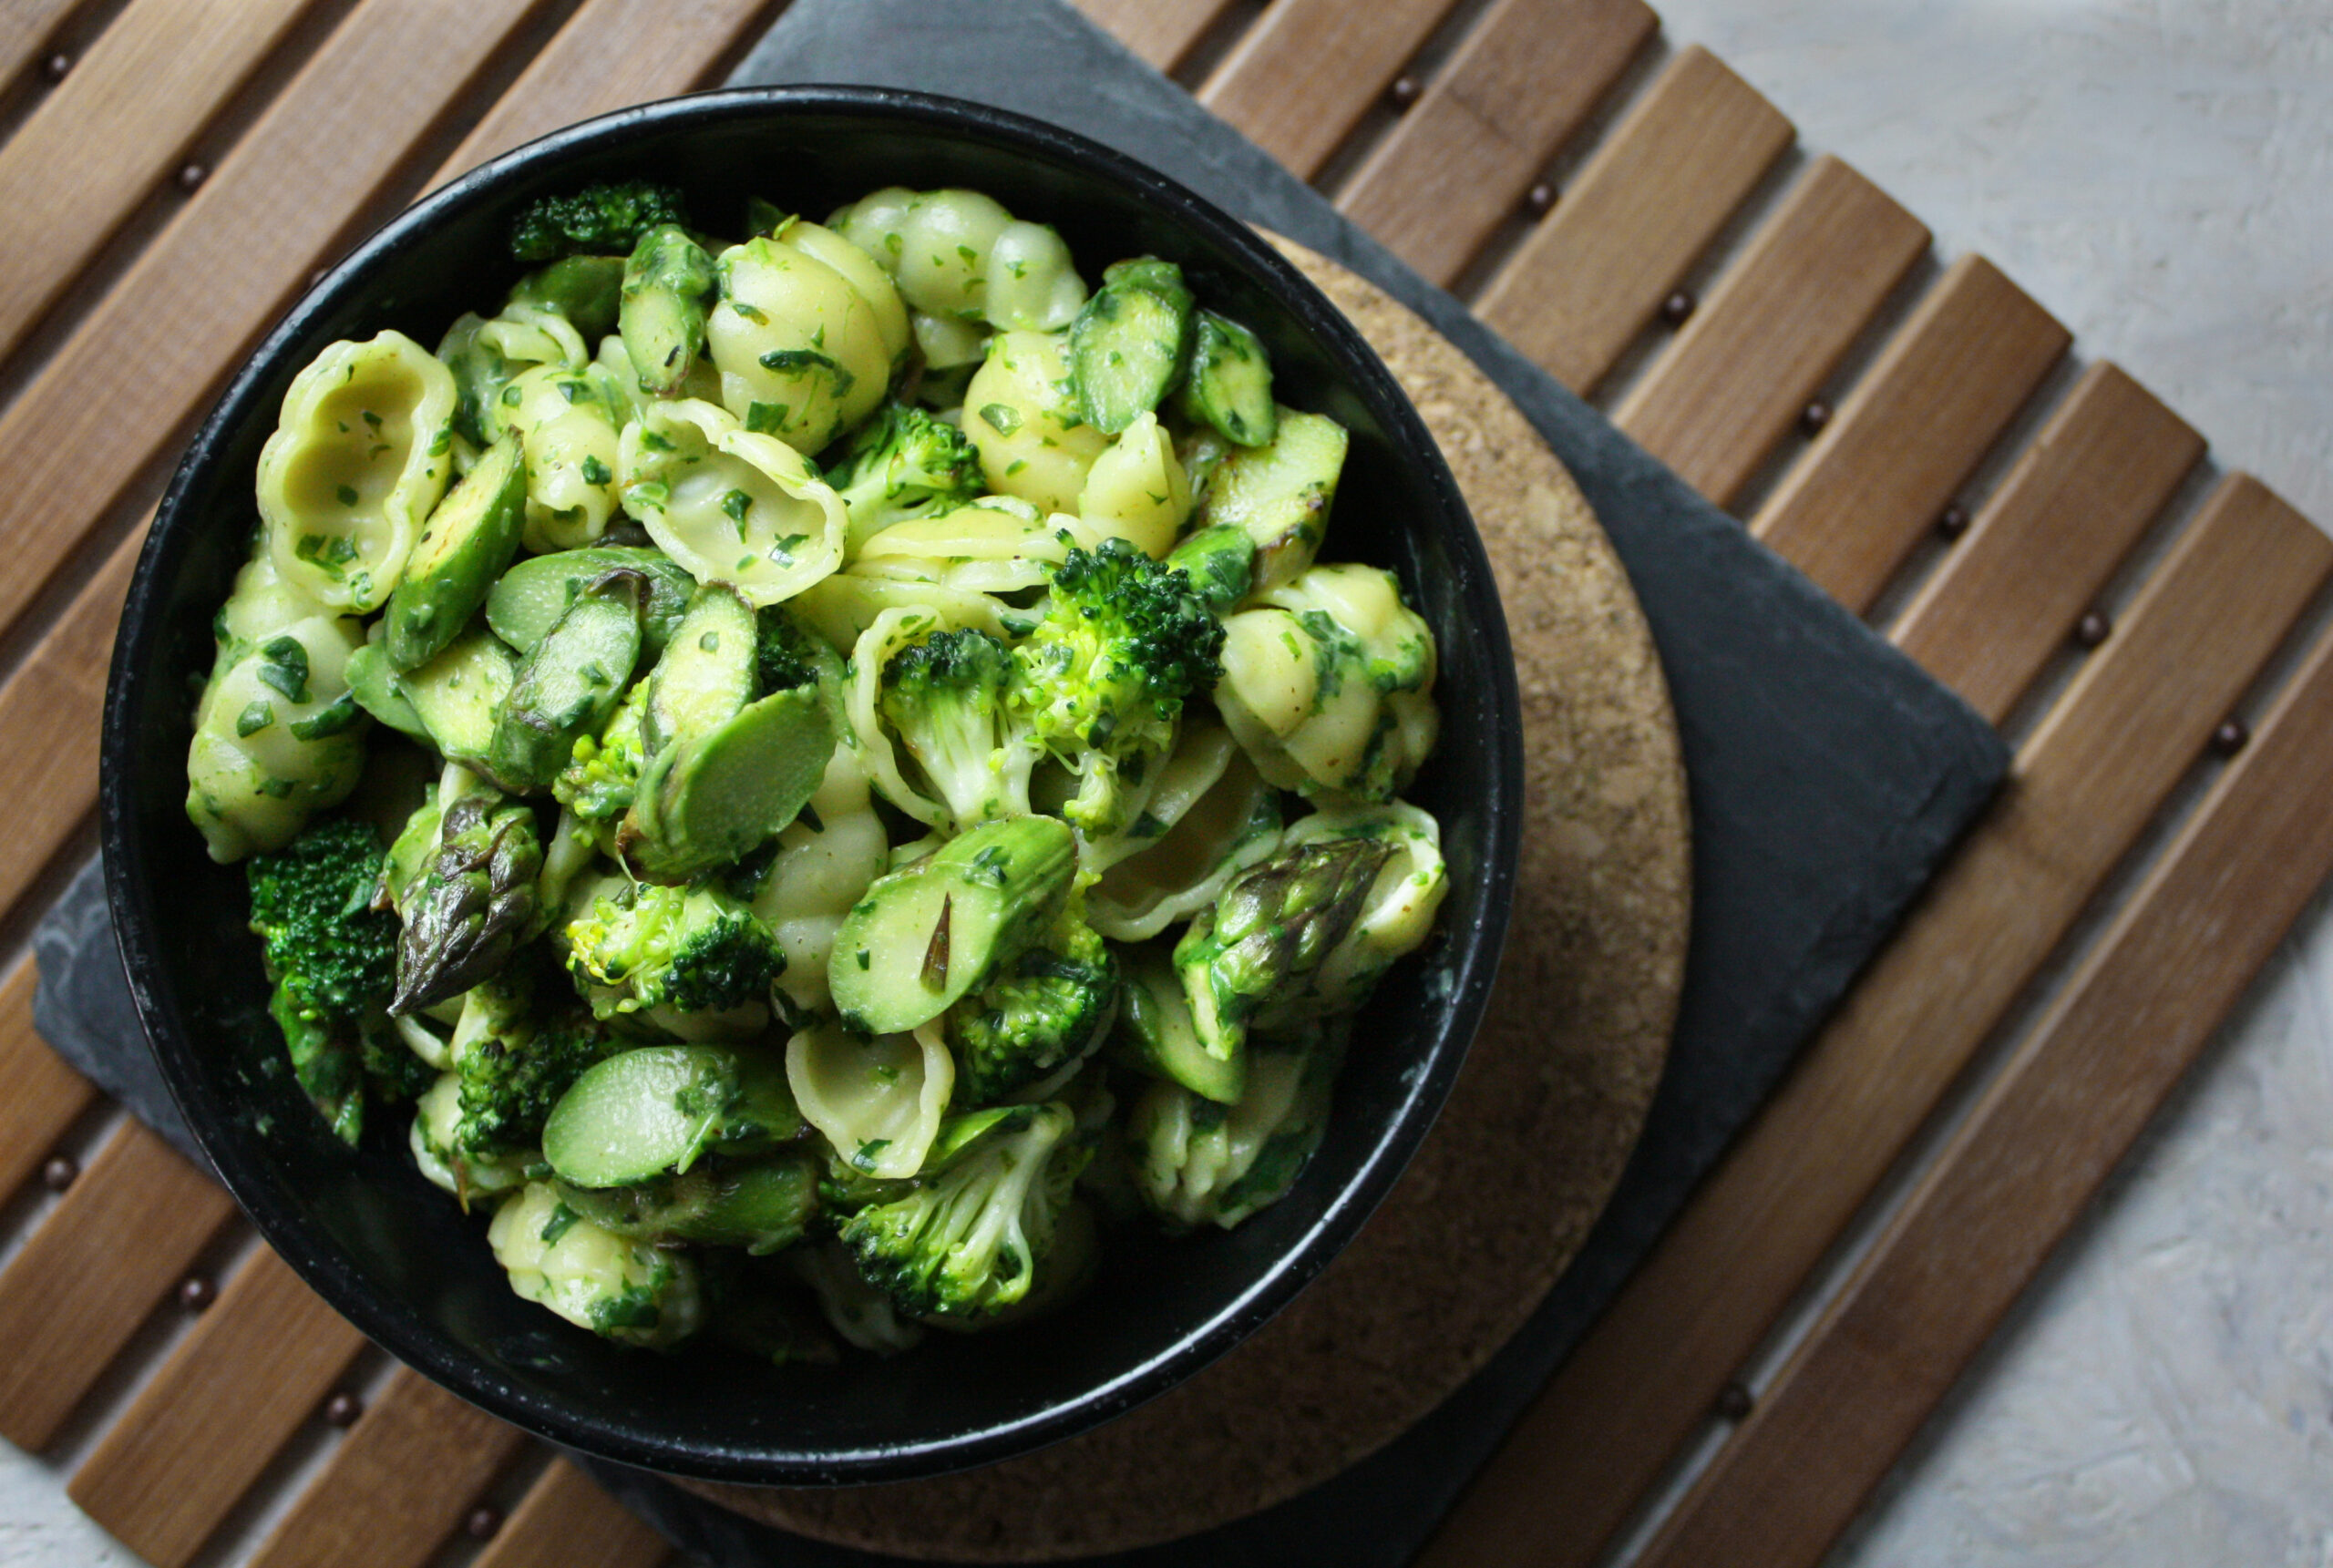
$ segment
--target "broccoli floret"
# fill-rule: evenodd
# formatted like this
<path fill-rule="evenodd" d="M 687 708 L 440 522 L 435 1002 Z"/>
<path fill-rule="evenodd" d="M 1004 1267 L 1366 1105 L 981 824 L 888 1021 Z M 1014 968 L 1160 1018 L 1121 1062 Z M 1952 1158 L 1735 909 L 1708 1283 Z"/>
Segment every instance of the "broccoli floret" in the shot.
<path fill-rule="evenodd" d="M 946 1037 L 957 1067 L 957 1096 L 961 1103 L 984 1105 L 1027 1087 L 1098 1044 L 1115 1014 L 1119 992 L 1118 966 L 1102 938 L 1074 912 L 1065 912 L 1047 941 L 1024 952 L 989 987 L 959 1001 L 947 1014 Z"/>
<path fill-rule="evenodd" d="M 1092 551 L 1074 548 L 1055 572 L 1045 618 L 1013 652 L 1022 675 L 1014 689 L 1015 702 L 1029 713 L 1037 739 L 1080 776 L 1081 786 L 1062 815 L 1092 837 L 1117 831 L 1131 814 L 1131 790 L 1170 743 L 1185 697 L 1211 689 L 1218 679 L 1224 630 L 1184 571 L 1154 560 L 1122 539 L 1110 538 Z"/>
<path fill-rule="evenodd" d="M 642 233 L 663 224 L 688 225 L 685 203 L 677 188 L 640 181 L 593 184 L 571 194 L 541 198 L 524 209 L 511 227 L 511 251 L 520 262 L 540 263 L 578 254 L 629 256 Z"/>
<path fill-rule="evenodd" d="M 632 804 L 642 771 L 649 761 L 643 736 L 643 724 L 653 681 L 645 676 L 632 684 L 602 732 L 596 737 L 587 733 L 575 741 L 569 765 L 552 781 L 552 795 L 579 817 L 591 823 L 608 823 L 622 817 Z"/>
<path fill-rule="evenodd" d="M 897 652 L 883 667 L 879 704 L 882 717 L 917 764 L 958 831 L 991 818 L 1030 815 L 1029 780 L 1038 753 L 1007 698 L 1014 679 L 1013 657 L 998 640 L 975 629 L 939 630 Z"/>
<path fill-rule="evenodd" d="M 849 439 L 839 459 L 826 472 L 827 482 L 840 495 L 849 517 L 848 548 L 853 550 L 874 534 L 899 522 L 947 511 L 978 497 L 985 487 L 979 458 L 970 440 L 959 429 L 918 408 L 890 401 Z"/>
<path fill-rule="evenodd" d="M 471 1012 L 484 1009 L 483 1027 L 474 1040 L 457 1039 L 460 1115 L 450 1143 L 454 1153 L 489 1160 L 536 1144 L 551 1108 L 584 1071 L 632 1042 L 619 1040 L 587 1016 L 572 1014 L 538 1024 L 527 1015 L 527 989 L 494 981 L 476 989 L 466 1005 L 464 1032 L 471 1026 Z"/>
<path fill-rule="evenodd" d="M 398 924 L 394 913 L 374 907 L 385 856 L 374 829 L 360 821 L 336 816 L 313 823 L 281 850 L 254 856 L 248 863 L 252 928 L 263 941 L 267 971 L 275 984 L 270 1011 L 283 1030 L 297 1080 L 338 1135 L 354 1144 L 362 1131 L 365 1066 L 369 1060 L 385 1068 L 392 1059 L 385 1009 L 395 985 Z"/>
<path fill-rule="evenodd" d="M 850 1216 L 839 1234 L 863 1276 L 906 1313 L 923 1317 L 973 1318 L 995 1314 L 1021 1300 L 1053 1239 L 1055 1223 L 1088 1152 L 1071 1137 L 1076 1119 L 1064 1105 L 1048 1104 L 1014 1108 L 948 1164 L 900 1198 L 869 1204 Z"/>
<path fill-rule="evenodd" d="M 589 911 L 567 926 L 570 969 L 602 1020 L 626 1012 L 662 1008 L 683 1013 L 721 1012 L 766 999 L 769 986 L 786 965 L 776 936 L 743 903 L 711 886 L 674 886 L 640 884 L 596 899 Z"/>
<path fill-rule="evenodd" d="M 755 651 L 757 691 L 765 695 L 817 682 L 823 679 L 839 681 L 839 661 L 833 650 L 783 606 L 762 607 L 756 613 L 756 641 Z"/>

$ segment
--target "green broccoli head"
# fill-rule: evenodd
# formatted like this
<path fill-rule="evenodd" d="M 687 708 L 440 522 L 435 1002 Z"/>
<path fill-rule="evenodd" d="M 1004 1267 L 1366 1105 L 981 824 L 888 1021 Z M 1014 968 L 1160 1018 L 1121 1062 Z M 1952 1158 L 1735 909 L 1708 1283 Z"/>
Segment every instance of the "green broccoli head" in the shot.
<path fill-rule="evenodd" d="M 1119 967 L 1101 937 L 1073 912 L 1065 914 L 1045 942 L 1026 951 L 988 987 L 958 1001 L 946 1016 L 946 1037 L 957 1067 L 957 1093 L 961 1103 L 985 1105 L 1033 1084 L 1097 1045 L 1115 1013 L 1120 987 Z"/>
<path fill-rule="evenodd" d="M 938 630 L 896 653 L 883 667 L 879 704 L 882 717 L 915 762 L 959 830 L 992 818 L 1031 815 L 1027 786 L 1037 753 L 1008 697 L 1015 674 L 1013 658 L 1000 641 L 976 629 Z"/>
<path fill-rule="evenodd" d="M 929 1162 L 915 1188 L 901 1196 L 859 1208 L 839 1232 L 864 1277 L 906 1313 L 923 1317 L 977 1318 L 998 1313 L 1024 1297 L 1088 1152 L 1073 1138 L 1075 1118 L 1065 1106 L 1049 1104 L 984 1113 L 992 1122 L 940 1169 Z"/>
<path fill-rule="evenodd" d="M 1219 676 L 1224 630 L 1184 570 L 1156 561 L 1123 539 L 1110 538 L 1092 551 L 1074 548 L 1055 572 L 1046 616 L 1014 652 L 1021 674 L 1015 700 L 1029 713 L 1037 739 L 1081 776 L 1081 788 L 1063 810 L 1069 822 L 1095 836 L 1118 830 L 1132 813 L 1133 795 L 1149 764 L 1168 747 L 1186 696 L 1212 689 Z"/>
<path fill-rule="evenodd" d="M 763 696 L 825 681 L 839 682 L 839 660 L 831 648 L 786 607 L 775 604 L 756 610 L 756 688 Z"/>
<path fill-rule="evenodd" d="M 473 991 L 468 1006 L 479 1009 L 482 1030 L 464 1042 L 457 1059 L 459 1119 L 453 1137 L 454 1152 L 469 1158 L 492 1159 L 537 1145 L 550 1109 L 586 1069 L 633 1042 L 620 1040 L 579 1009 L 539 1023 L 529 1013 L 531 987 L 499 977 Z"/>
<path fill-rule="evenodd" d="M 523 210 L 511 227 L 511 251 L 520 262 L 540 263 L 578 254 L 627 256 L 645 231 L 665 224 L 688 225 L 685 202 L 677 188 L 639 180 L 590 185 L 575 193 L 540 198 Z"/>
<path fill-rule="evenodd" d="M 280 850 L 253 856 L 247 864 L 252 929 L 262 939 L 268 973 L 275 983 L 270 1010 L 283 1031 L 298 1081 L 338 1134 L 353 1144 L 361 1132 L 366 1061 L 385 1069 L 396 1061 L 382 1034 L 386 1003 L 395 986 L 398 922 L 393 911 L 375 908 L 385 856 L 372 827 L 345 816 L 319 819 Z"/>
<path fill-rule="evenodd" d="M 620 818 L 632 804 L 641 774 L 648 760 L 642 726 L 653 682 L 648 676 L 634 682 L 600 735 L 583 733 L 575 741 L 570 764 L 552 782 L 553 797 L 586 822 L 605 823 Z"/>
<path fill-rule="evenodd" d="M 961 430 L 921 409 L 891 401 L 858 429 L 825 477 L 839 495 L 850 518 L 849 537 L 852 548 L 883 528 L 911 518 L 933 515 L 970 502 L 983 493 L 984 483 L 977 452 Z"/>
<path fill-rule="evenodd" d="M 595 899 L 591 908 L 566 927 L 571 971 L 602 1020 L 624 1012 L 665 1007 L 683 1013 L 721 1012 L 766 999 L 770 984 L 785 968 L 784 954 L 776 938 L 744 903 L 712 886 L 673 886 L 642 884 Z"/>

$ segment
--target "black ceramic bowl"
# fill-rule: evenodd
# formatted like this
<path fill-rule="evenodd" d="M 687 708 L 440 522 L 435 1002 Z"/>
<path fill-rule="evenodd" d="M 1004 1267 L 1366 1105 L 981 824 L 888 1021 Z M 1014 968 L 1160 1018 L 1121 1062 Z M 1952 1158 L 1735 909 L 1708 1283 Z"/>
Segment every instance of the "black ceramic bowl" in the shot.
<path fill-rule="evenodd" d="M 312 291 L 252 356 L 195 440 L 165 498 L 130 590 L 111 671 L 104 734 L 103 826 L 109 897 L 137 1002 L 165 1076 L 217 1171 L 277 1251 L 327 1300 L 395 1355 L 483 1408 L 561 1444 L 673 1474 L 793 1485 L 910 1478 L 998 1460 L 1095 1424 L 1191 1375 L 1273 1315 L 1349 1241 L 1399 1174 L 1441 1105 L 1482 1015 L 1504 934 L 1516 850 L 1520 749 L 1517 701 L 1504 621 L 1485 557 L 1460 496 L 1417 415 L 1355 330 L 1252 231 L 1174 182 L 1100 146 L 1039 123 L 968 104 L 882 89 L 806 87 L 715 93 L 621 112 L 541 139 L 448 185 L 377 232 Z M 482 1227 L 414 1172 L 388 1127 L 353 1154 L 329 1135 L 283 1069 L 239 867 L 214 866 L 182 811 L 191 694 L 211 660 L 211 627 L 252 529 L 254 463 L 290 381 L 325 343 L 395 327 L 429 344 L 462 310 L 494 307 L 519 272 L 505 247 L 509 218 L 527 200 L 596 179 L 648 176 L 684 185 L 700 221 L 735 224 L 754 193 L 817 215 L 885 184 L 973 186 L 1064 233 L 1090 279 L 1107 261 L 1147 251 L 1179 261 L 1203 300 L 1256 329 L 1269 345 L 1282 401 L 1338 418 L 1353 440 L 1325 555 L 1393 567 L 1441 641 L 1442 744 L 1412 794 L 1442 820 L 1452 884 L 1436 939 L 1381 987 L 1358 1033 L 1326 1143 L 1292 1194 L 1236 1231 L 1169 1242 L 1120 1234 L 1093 1289 L 1076 1307 L 1033 1329 L 968 1337 L 937 1335 L 910 1356 L 781 1368 L 702 1348 L 663 1357 L 610 1346 L 514 1296 L 488 1251 Z"/>

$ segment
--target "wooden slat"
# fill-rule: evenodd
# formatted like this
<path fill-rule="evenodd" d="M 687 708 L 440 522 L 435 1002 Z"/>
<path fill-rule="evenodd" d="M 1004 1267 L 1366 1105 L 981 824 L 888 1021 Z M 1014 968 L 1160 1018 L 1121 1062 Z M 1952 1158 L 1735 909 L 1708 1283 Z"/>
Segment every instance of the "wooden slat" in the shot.
<path fill-rule="evenodd" d="M 775 7 L 769 0 L 587 0 L 464 139 L 433 185 L 563 126 L 642 102 L 678 95 L 705 85 L 705 77 L 744 33 L 764 21 Z"/>
<path fill-rule="evenodd" d="M 1845 606 L 1862 614 L 2069 347 L 2071 334 L 1989 262 L 1972 254 L 1956 261 L 1884 352 L 1821 436 L 1760 509 L 1752 530 Z"/>
<path fill-rule="evenodd" d="M 2205 450 L 2202 437 L 2116 366 L 2102 363 L 2089 371 L 1977 518 L 1962 545 L 1906 608 L 1892 634 L 1899 646 L 1931 671 L 1951 670 L 1950 682 L 1980 713 L 1999 723 Z M 2087 548 L 2070 552 L 2070 537 L 2080 537 Z"/>
<path fill-rule="evenodd" d="M 1544 1568 L 1585 1565 L 1677 1451 L 1973 1053 L 2023 989 L 2333 568 L 2333 543 L 2304 522 L 2250 504 L 2245 487 L 2228 486 L 2207 505 L 2134 602 L 2125 622 L 2023 747 L 2005 794 L 1586 1340 L 1510 1435 L 1422 1561 L 1431 1568 L 1526 1558 Z"/>
<path fill-rule="evenodd" d="M 1199 39 L 1229 10 L 1234 0 L 1075 0 L 1081 10 L 1145 61 L 1162 71 L 1170 71 L 1181 63 Z"/>
<path fill-rule="evenodd" d="M 13 907 L 94 807 L 98 779 L 99 732 L 105 682 L 120 610 L 145 529 L 141 527 L 121 544 L 0 688 L 0 732 L 13 742 L 0 752 L 0 798 L 12 802 L 9 832 L 0 835 L 0 908 Z"/>
<path fill-rule="evenodd" d="M 234 1211 L 224 1191 L 134 1120 L 118 1130 L 0 1276 L 0 1435 L 28 1451 L 46 1448 L 113 1359 Z"/>
<path fill-rule="evenodd" d="M 1644 0 L 1496 0 L 1445 66 L 1338 195 L 1339 210 L 1438 284 L 1451 282 L 1510 212 L 1538 173 L 1602 98 L 1659 26 Z"/>
<path fill-rule="evenodd" d="M 1927 247 L 1927 229 L 1853 169 L 1828 154 L 1814 162 L 1663 355 L 1618 409 L 1615 422 L 1715 503 L 1727 505 L 1749 479 L 1886 297 Z"/>
<path fill-rule="evenodd" d="M 365 1343 L 358 1332 L 314 1295 L 272 1251 L 262 1246 L 242 1267 L 202 1318 L 70 1480 L 67 1494 L 101 1526 L 156 1568 L 184 1568 L 338 1378 Z"/>
<path fill-rule="evenodd" d="M 468 0 L 457 8 L 429 0 L 367 0 L 335 31 L 0 419 L 0 535 L 10 541 L 10 570 L 0 578 L 0 629 L 13 624 L 97 519 L 207 397 L 224 372 L 304 279 L 341 224 L 396 171 L 413 135 L 462 95 L 471 77 L 530 7 L 533 0 Z M 390 132 L 382 106 L 393 104 L 404 136 Z"/>
<path fill-rule="evenodd" d="M 125 1122 L 0 1275 L 0 1435 L 22 1449 L 46 1449 L 113 1359 L 236 1209 L 218 1186 L 139 1122 Z"/>
<path fill-rule="evenodd" d="M 2333 776 L 2333 640 L 2327 640 L 2102 938 L 2101 943 L 1949 1140 L 1863 1266 L 1639 1562 L 1643 1568 L 1791 1568 L 1815 1563 L 2026 1287 L 2264 964 L 2333 866 L 2324 781 Z M 2254 511 L 2282 510 L 2281 529 L 2308 527 L 2261 487 L 2245 479 L 2230 503 Z"/>
<path fill-rule="evenodd" d="M 73 6 L 77 0 L 14 0 L 0 8 L 0 80 L 10 79 L 29 66 L 59 21 Z"/>
<path fill-rule="evenodd" d="M 0 205 L 19 241 L 0 248 L 0 354 L 14 347 L 45 308 L 180 156 L 184 148 L 303 9 L 308 0 L 135 0 L 112 22 L 67 78 L 0 148 Z"/>
<path fill-rule="evenodd" d="M 446 1391 L 414 1371 L 399 1367 L 245 1568 L 419 1568 L 434 1557 L 488 1486 L 526 1443 L 526 1434 Z"/>
<path fill-rule="evenodd" d="M 1198 100 L 1301 178 L 1310 179 L 1328 159 L 1451 8 L 1455 0 L 1372 0 L 1362 5 L 1345 0 L 1276 0 L 1199 88 Z"/>
<path fill-rule="evenodd" d="M 1572 390 L 1585 395 L 1602 380 L 1793 139 L 1791 122 L 1708 51 L 1695 45 L 1681 50 L 1585 166 L 1551 214 L 1519 247 L 1475 303 L 1485 321 Z"/>
<path fill-rule="evenodd" d="M 57 1143 L 98 1100 L 98 1091 L 39 1038 L 33 1026 L 32 1001 L 38 978 L 34 963 L 26 959 L 0 985 L 0 1085 L 5 1086 L 0 1096 L 0 1202 L 8 1198 L 55 1150 Z"/>
<path fill-rule="evenodd" d="M 488 1548 L 477 1559 L 474 1568 L 658 1568 L 672 1553 L 662 1538 L 612 1499 L 576 1466 L 564 1460 L 556 1460 L 535 1483 Z"/>

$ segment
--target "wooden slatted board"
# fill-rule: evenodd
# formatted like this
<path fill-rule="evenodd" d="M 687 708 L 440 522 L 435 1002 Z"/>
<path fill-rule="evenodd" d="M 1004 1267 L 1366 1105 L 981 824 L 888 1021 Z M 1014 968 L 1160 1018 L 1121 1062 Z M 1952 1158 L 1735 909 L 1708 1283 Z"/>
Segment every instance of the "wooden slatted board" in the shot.
<path fill-rule="evenodd" d="M 2333 767 L 2333 634 L 2281 658 L 2324 597 L 2333 545 L 2252 478 L 2227 475 L 2188 513 L 2204 439 L 2112 364 L 2057 377 L 2067 332 L 1982 258 L 1928 268 L 1926 229 L 1837 158 L 1793 159 L 1789 120 L 1704 50 L 1665 52 L 1643 1 L 1083 0 L 1088 12 L 1337 201 L 1568 385 L 1607 397 L 1614 417 L 1721 505 L 1762 494 L 1747 523 L 1853 610 L 1894 602 L 1886 634 L 1990 718 L 2023 726 L 2011 784 L 1805 1057 L 1515 1431 L 1426 1552 L 1432 1565 L 1591 1563 L 1733 1396 L 1710 1459 L 1672 1492 L 1645 1554 L 1658 1564 L 1813 1564 L 1849 1521 L 2192 1061 L 2333 863 L 2319 782 Z M 36 890 L 79 848 L 93 807 L 102 674 L 143 515 L 183 434 L 247 346 L 337 247 L 431 182 L 564 121 L 709 84 L 779 7 L 758 0 L 128 0 L 118 6 L 30 0 L 0 10 L 0 66 L 20 109 L 0 154 L 0 197 L 50 240 L 0 259 L 0 522 L 14 569 L 1 579 L 0 787 L 16 814 L 0 854 L 0 900 L 21 932 Z M 0 1201 L 21 1194 L 50 1152 L 71 1145 L 87 1163 L 60 1201 L 15 1204 L 30 1229 L 0 1277 L 0 1434 L 27 1449 L 77 1448 L 70 1494 L 148 1561 L 176 1568 L 243 1531 L 258 1563 L 386 1566 L 436 1562 L 478 1500 L 511 1505 L 481 1564 L 647 1568 L 666 1551 L 569 1466 L 400 1370 L 295 1485 L 326 1399 L 367 1366 L 362 1343 L 247 1235 L 217 1191 L 134 1124 L 91 1128 L 101 1102 L 34 1036 L 27 962 L 0 989 Z M 1743 1420 L 1737 1380 L 1971 1071 L 1975 1108 L 1932 1150 Z M 214 1305 L 181 1325 L 180 1276 L 242 1249 Z M 2016 1038 L 1986 1049 L 2047 969 L 2071 978 Z M 2232 765 L 2209 743 L 2235 712 L 2265 715 Z M 1812 442 L 1798 433 L 1818 395 L 1837 410 Z M 2168 845 L 2134 877 L 2124 865 L 2148 838 Z"/>

